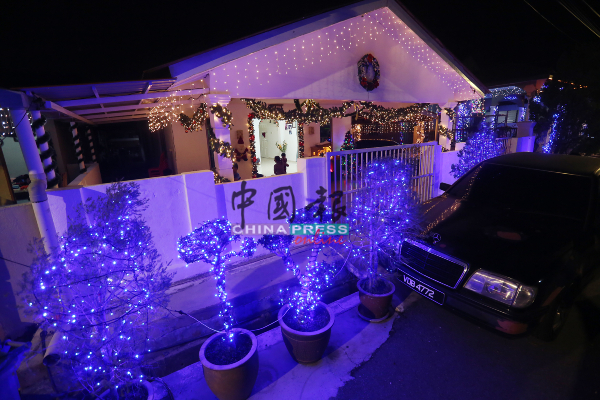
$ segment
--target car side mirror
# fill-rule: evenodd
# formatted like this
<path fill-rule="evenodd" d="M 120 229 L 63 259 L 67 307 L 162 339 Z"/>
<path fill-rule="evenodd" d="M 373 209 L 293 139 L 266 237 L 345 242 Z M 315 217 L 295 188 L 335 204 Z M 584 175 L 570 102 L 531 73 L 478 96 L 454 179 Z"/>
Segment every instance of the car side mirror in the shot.
<path fill-rule="evenodd" d="M 439 189 L 444 191 L 445 193 L 451 186 L 451 184 L 445 183 L 440 183 L 439 188 Z"/>

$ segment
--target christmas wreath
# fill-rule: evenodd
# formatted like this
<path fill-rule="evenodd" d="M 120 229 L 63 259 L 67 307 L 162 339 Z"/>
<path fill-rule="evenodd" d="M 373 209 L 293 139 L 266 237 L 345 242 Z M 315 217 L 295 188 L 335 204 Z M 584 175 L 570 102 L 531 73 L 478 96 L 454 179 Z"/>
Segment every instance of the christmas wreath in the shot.
<path fill-rule="evenodd" d="M 358 75 L 359 81 L 362 87 L 368 91 L 371 91 L 379 86 L 380 71 L 380 67 L 378 62 L 376 58 L 371 54 L 367 54 L 361 58 L 357 64 L 358 66 Z M 373 69 L 374 75 L 373 79 L 370 82 L 367 78 L 367 72 L 370 65 Z"/>

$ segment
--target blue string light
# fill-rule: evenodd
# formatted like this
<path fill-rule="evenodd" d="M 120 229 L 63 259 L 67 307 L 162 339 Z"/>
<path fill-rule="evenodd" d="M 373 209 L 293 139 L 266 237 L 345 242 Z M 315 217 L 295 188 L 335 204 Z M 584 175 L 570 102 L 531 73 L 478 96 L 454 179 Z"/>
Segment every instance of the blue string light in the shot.
<path fill-rule="evenodd" d="M 24 294 L 31 313 L 39 317 L 44 329 L 53 329 L 62 340 L 62 358 L 67 359 L 73 371 L 73 379 L 95 396 L 109 388 L 144 378 L 135 371 L 148 364 L 142 355 L 150 351 L 149 322 L 159 317 L 159 310 L 168 304 L 167 289 L 170 285 L 172 274 L 167 273 L 154 246 L 150 231 L 140 214 L 148 201 L 141 198 L 139 187 L 136 183 L 114 183 L 107 189 L 106 195 L 86 202 L 84 208 L 70 224 L 68 232 L 59 239 L 59 247 L 50 254 L 46 254 L 40 241 L 35 241 L 33 245 L 36 256 L 29 273 L 25 275 L 26 290 Z"/>
<path fill-rule="evenodd" d="M 543 153 L 550 154 L 548 153 L 553 153 L 555 145 L 555 140 L 559 134 L 560 127 L 561 121 L 562 123 L 562 118 L 565 112 L 565 105 L 559 105 L 556 112 L 553 115 L 552 119 L 552 123 L 550 132 L 548 142 L 542 147 Z"/>
<path fill-rule="evenodd" d="M 211 264 L 211 271 L 215 276 L 217 292 L 216 296 L 221 300 L 221 310 L 219 316 L 223 317 L 224 328 L 230 341 L 234 342 L 234 335 L 232 329 L 234 325 L 233 308 L 228 299 L 226 288 L 225 263 L 233 257 L 239 257 L 248 258 L 254 254 L 258 243 L 251 238 L 244 238 L 241 250 L 237 251 L 232 250 L 228 251 L 230 245 L 240 240 L 241 236 L 232 234 L 232 226 L 228 220 L 222 218 L 205 222 L 188 235 L 181 237 L 178 241 L 178 249 L 179 257 L 184 260 L 187 264 L 200 261 Z"/>
<path fill-rule="evenodd" d="M 502 154 L 502 146 L 497 140 L 492 126 L 485 121 L 481 123 L 480 129 L 467 139 L 464 148 L 458 152 L 458 163 L 451 166 L 451 174 L 457 179 L 481 162 L 488 159 Z"/>
<path fill-rule="evenodd" d="M 292 258 L 290 249 L 293 239 L 292 235 L 265 235 L 257 242 L 273 253 L 281 257 L 287 269 L 293 272 L 294 276 L 300 281 L 300 291 L 294 289 L 280 290 L 283 305 L 289 305 L 292 315 L 302 324 L 310 322 L 313 318 L 315 309 L 321 299 L 320 292 L 332 284 L 337 271 L 336 265 L 317 260 L 320 251 L 327 245 L 318 232 L 312 240 L 313 244 L 306 268 L 303 272 Z M 331 221 L 331 212 L 326 209 L 319 209 L 315 212 L 310 209 L 303 208 L 295 211 L 293 222 L 299 224 L 305 224 L 326 223 Z"/>
<path fill-rule="evenodd" d="M 378 274 L 378 265 L 386 266 L 391 269 L 398 258 L 399 245 L 404 239 L 415 237 L 419 232 L 419 220 L 417 211 L 418 197 L 414 189 L 417 182 L 411 179 L 419 166 L 413 161 L 403 162 L 402 160 L 385 158 L 373 162 L 366 167 L 365 174 L 364 187 L 353 195 L 351 201 L 352 208 L 347 217 L 350 230 L 349 240 L 344 245 L 348 253 L 348 261 L 361 272 L 365 271 L 371 285 L 376 281 Z"/>

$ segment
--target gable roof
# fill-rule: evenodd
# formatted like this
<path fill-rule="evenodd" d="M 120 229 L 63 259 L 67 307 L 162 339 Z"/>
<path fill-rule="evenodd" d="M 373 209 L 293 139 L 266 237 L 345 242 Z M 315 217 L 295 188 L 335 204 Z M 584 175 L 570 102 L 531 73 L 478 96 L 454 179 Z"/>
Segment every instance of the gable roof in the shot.
<path fill-rule="evenodd" d="M 439 64 L 446 64 L 457 79 L 461 79 L 471 87 L 477 97 L 482 97 L 487 90 L 483 84 L 463 65 L 399 2 L 394 0 L 365 0 L 318 14 L 314 16 L 293 22 L 199 53 L 144 72 L 149 75 L 161 69 L 168 68 L 171 77 L 177 80 L 172 88 L 183 86 L 199 79 L 211 70 L 244 57 L 335 25 L 379 10 L 388 11 L 403 23 L 427 51 L 441 60 Z"/>

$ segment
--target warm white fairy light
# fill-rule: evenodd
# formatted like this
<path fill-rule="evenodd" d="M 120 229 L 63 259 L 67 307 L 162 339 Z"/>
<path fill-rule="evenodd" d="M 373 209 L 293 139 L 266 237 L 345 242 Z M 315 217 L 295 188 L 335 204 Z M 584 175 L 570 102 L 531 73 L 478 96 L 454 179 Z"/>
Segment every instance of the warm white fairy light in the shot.
<path fill-rule="evenodd" d="M 211 72 L 213 88 L 229 89 L 232 95 L 247 95 L 245 90 L 259 86 L 280 85 L 273 78 L 290 74 L 297 76 L 304 70 L 312 68 L 326 60 L 330 56 L 344 56 L 346 52 L 356 53 L 356 48 L 365 48 L 365 53 L 371 52 L 370 43 L 380 40 L 391 40 L 399 45 L 409 55 L 425 68 L 434 73 L 441 83 L 450 88 L 456 99 L 468 99 L 476 97 L 473 87 L 388 8 L 383 8 L 344 21 L 271 47 L 224 64 Z M 309 77 L 302 72 L 302 77 Z"/>
<path fill-rule="evenodd" d="M 148 116 L 149 124 L 149 128 L 152 133 L 168 126 L 172 123 L 179 123 L 180 119 L 180 114 L 187 112 L 194 109 L 194 100 L 196 100 L 187 89 L 173 92 L 168 96 L 161 99 L 159 106 L 152 108 Z M 188 103 L 190 107 L 186 107 Z"/>

